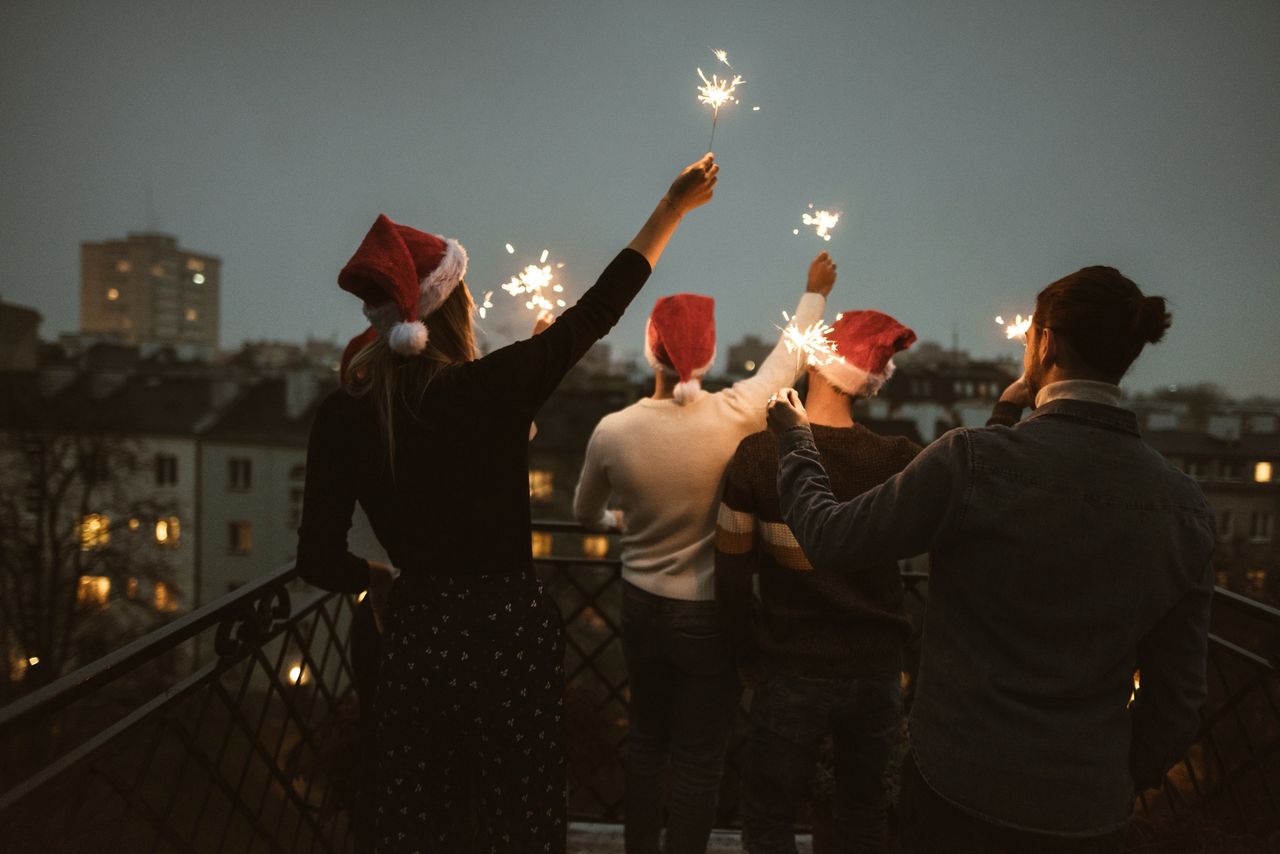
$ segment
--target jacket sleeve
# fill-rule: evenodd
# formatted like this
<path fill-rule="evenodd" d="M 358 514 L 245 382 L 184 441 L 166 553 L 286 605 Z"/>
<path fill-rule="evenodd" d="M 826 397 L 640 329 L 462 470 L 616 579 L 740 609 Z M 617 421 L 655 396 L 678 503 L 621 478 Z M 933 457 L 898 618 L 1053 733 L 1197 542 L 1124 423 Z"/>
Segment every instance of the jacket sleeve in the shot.
<path fill-rule="evenodd" d="M 918 454 L 906 468 L 883 483 L 849 501 L 836 501 L 811 432 L 807 426 L 789 429 L 779 441 L 778 493 L 783 517 L 815 569 L 843 570 L 853 566 L 871 566 L 883 559 L 897 560 L 929 551 L 958 525 L 963 511 L 964 488 L 969 476 L 969 441 L 964 430 L 952 430 Z"/>
<path fill-rule="evenodd" d="M 597 426 L 588 443 L 582 469 L 573 499 L 573 511 L 575 519 L 582 525 L 597 530 L 608 530 L 616 527 L 614 516 L 606 507 L 611 491 L 604 459 L 604 440 L 601 435 L 601 424 Z"/>
<path fill-rule="evenodd" d="M 987 421 L 986 426 L 999 426 L 1012 427 L 1022 419 L 1022 407 L 1013 403 L 998 400 L 993 407 L 992 412 Z"/>
<path fill-rule="evenodd" d="M 753 580 L 757 569 L 757 513 L 748 475 L 749 470 L 744 460 L 746 439 L 738 449 L 728 469 L 722 502 L 718 510 L 715 534 L 715 561 L 714 582 L 723 622 L 729 635 L 740 667 L 755 657 Z"/>
<path fill-rule="evenodd" d="M 1130 770 L 1137 791 L 1159 786 L 1168 770 L 1187 752 L 1199 729 L 1201 708 L 1207 698 L 1206 669 L 1212 586 L 1210 569 L 1207 565 L 1203 576 L 1141 641 L 1138 647 L 1139 686 L 1134 701 L 1130 755 Z"/>
<path fill-rule="evenodd" d="M 563 377 L 593 345 L 613 327 L 649 277 L 651 269 L 644 255 L 626 248 L 603 271 L 594 286 L 542 333 L 499 349 L 469 365 L 482 387 L 531 418 L 555 389 Z"/>
<path fill-rule="evenodd" d="M 350 528 L 357 496 L 353 474 L 343 447 L 341 423 L 333 407 L 331 397 L 320 406 L 311 430 L 308 446 L 302 517 L 298 533 L 296 564 L 299 576 L 317 587 L 338 592 L 357 593 L 366 589 L 369 582 L 369 563 L 347 549 L 347 535 Z"/>

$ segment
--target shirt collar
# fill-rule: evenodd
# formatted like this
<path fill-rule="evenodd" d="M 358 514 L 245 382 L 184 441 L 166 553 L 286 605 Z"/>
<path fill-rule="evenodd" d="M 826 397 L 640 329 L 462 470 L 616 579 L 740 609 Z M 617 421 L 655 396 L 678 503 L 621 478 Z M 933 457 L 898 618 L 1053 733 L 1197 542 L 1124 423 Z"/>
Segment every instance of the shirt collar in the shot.
<path fill-rule="evenodd" d="M 1040 389 L 1035 400 L 1035 408 L 1039 408 L 1052 401 L 1066 399 L 1102 404 L 1114 407 L 1120 407 L 1121 391 L 1117 385 L 1098 381 L 1084 380 L 1065 380 L 1048 384 Z"/>

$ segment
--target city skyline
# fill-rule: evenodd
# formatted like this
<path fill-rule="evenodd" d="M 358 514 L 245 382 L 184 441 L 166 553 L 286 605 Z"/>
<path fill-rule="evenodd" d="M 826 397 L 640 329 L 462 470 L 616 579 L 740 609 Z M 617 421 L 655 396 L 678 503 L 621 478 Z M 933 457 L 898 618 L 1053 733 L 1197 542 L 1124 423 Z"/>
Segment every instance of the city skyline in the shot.
<path fill-rule="evenodd" d="M 349 337 L 361 329 L 359 307 L 333 280 L 377 213 L 462 240 L 472 255 L 469 282 L 477 296 L 498 286 L 545 247 L 566 263 L 565 282 L 575 298 L 637 228 L 676 170 L 702 153 L 711 122 L 694 97 L 695 68 L 712 69 L 711 47 L 724 48 L 745 78 L 741 102 L 722 113 L 715 141 L 724 176 L 714 203 L 690 216 L 645 290 L 607 342 L 621 355 L 638 351 L 647 310 L 661 294 L 694 289 L 717 297 L 721 344 L 768 331 L 796 303 L 809 258 L 826 248 L 841 267 L 831 311 L 870 306 L 891 312 L 928 338 L 984 356 L 1018 355 L 992 318 L 1030 310 L 1036 289 L 1087 263 L 1110 263 L 1174 304 L 1169 341 L 1146 352 L 1125 385 L 1132 390 L 1209 381 L 1238 396 L 1276 393 L 1280 205 L 1276 99 L 1280 77 L 1269 48 L 1280 34 L 1280 8 L 1242 3 L 1229 17 L 1200 2 L 1118 7 L 1111 4 L 911 4 L 881 10 L 827 3 L 749 12 L 712 3 L 700 22 L 671 33 L 680 5 L 639 8 L 497 4 L 436 14 L 408 5 L 368 11 L 327 6 L 304 18 L 237 3 L 206 9 L 142 3 L 98 9 L 18 2 L 0 12 L 0 97 L 10 119 L 0 141 L 8 191 L 0 202 L 0 298 L 41 311 L 46 338 L 79 327 L 74 298 L 79 244 L 157 228 L 223 260 L 222 347 L 245 340 Z M 830 242 L 792 233 L 810 202 L 844 213 Z"/>

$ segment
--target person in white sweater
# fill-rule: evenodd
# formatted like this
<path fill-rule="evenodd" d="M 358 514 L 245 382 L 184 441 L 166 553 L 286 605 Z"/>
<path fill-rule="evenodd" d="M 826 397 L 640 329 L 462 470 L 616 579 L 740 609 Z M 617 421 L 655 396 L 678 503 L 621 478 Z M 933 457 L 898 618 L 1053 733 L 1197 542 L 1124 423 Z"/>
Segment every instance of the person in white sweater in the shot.
<path fill-rule="evenodd" d="M 630 703 L 625 805 L 627 854 L 657 854 L 662 828 L 662 776 L 669 757 L 672 773 L 664 849 L 669 854 L 705 851 L 714 818 L 725 752 L 740 689 L 729 640 L 720 623 L 714 585 L 714 533 L 725 469 L 741 439 L 764 428 L 764 409 L 771 395 L 793 382 L 805 365 L 802 353 L 789 353 L 781 340 L 754 375 L 714 394 L 701 389 L 698 378 L 708 370 L 716 353 L 712 299 L 683 293 L 657 301 L 646 332 L 645 353 L 655 372 L 654 394 L 602 419 L 591 437 L 574 500 L 574 516 L 588 527 L 622 531 L 622 640 L 629 673 Z M 793 320 L 802 329 L 819 320 L 836 277 L 835 265 L 824 251 L 813 261 Z"/>

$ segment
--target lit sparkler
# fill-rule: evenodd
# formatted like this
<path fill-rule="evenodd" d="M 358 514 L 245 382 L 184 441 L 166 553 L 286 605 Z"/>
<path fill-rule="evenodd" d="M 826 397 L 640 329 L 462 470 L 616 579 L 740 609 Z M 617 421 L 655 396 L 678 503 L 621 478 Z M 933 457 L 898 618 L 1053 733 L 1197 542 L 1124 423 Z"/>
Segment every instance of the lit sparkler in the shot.
<path fill-rule="evenodd" d="M 777 327 L 782 333 L 782 339 L 788 353 L 800 353 L 804 358 L 806 363 L 811 366 L 820 366 L 844 361 L 843 357 L 836 352 L 836 343 L 828 338 L 834 331 L 833 327 L 820 320 L 801 330 L 795 319 L 783 311 L 783 317 L 787 325 L 783 327 Z"/>
<path fill-rule="evenodd" d="M 492 301 L 493 291 L 489 291 L 484 294 L 483 300 L 478 309 L 478 313 L 481 319 L 485 318 L 488 310 L 494 307 L 494 305 Z"/>
<path fill-rule="evenodd" d="M 525 308 L 531 311 L 542 311 L 553 312 L 557 308 L 564 308 L 567 304 L 563 297 L 547 295 L 552 294 L 559 295 L 564 293 L 564 286 L 556 281 L 555 271 L 564 267 L 564 263 L 548 264 L 549 250 L 545 249 L 540 253 L 538 264 L 530 264 L 526 266 L 506 283 L 501 285 L 501 289 L 512 295 L 525 297 Z M 492 292 L 486 296 L 486 308 L 493 306 L 488 299 Z M 507 244 L 508 248 L 514 253 L 512 245 Z"/>
<path fill-rule="evenodd" d="M 713 54 L 716 58 L 718 60 L 731 69 L 733 69 L 727 58 L 727 51 L 722 49 L 711 49 Z"/>
<path fill-rule="evenodd" d="M 841 213 L 819 209 L 814 211 L 814 204 L 808 206 L 813 214 L 806 212 L 802 214 L 802 223 L 807 226 L 813 226 L 816 234 L 825 241 L 831 241 L 831 231 L 836 225 L 840 219 Z M 793 234 L 799 234 L 799 229 L 793 229 Z"/>
<path fill-rule="evenodd" d="M 996 323 L 1005 327 L 1006 338 L 1010 340 L 1016 339 L 1026 344 L 1026 334 L 1030 327 L 1032 320 L 1031 315 L 1024 318 L 1021 314 L 1017 314 L 1012 323 L 1006 323 L 1005 319 L 1001 316 L 996 316 L 995 321 Z"/>
<path fill-rule="evenodd" d="M 730 79 L 721 79 L 714 72 L 709 80 L 699 67 L 697 71 L 703 85 L 697 87 L 698 97 L 699 102 L 710 106 L 713 110 L 713 121 L 708 150 L 712 150 L 719 109 L 727 103 L 738 103 L 738 99 L 734 96 L 737 86 L 745 82 L 743 78 L 736 74 Z"/>

